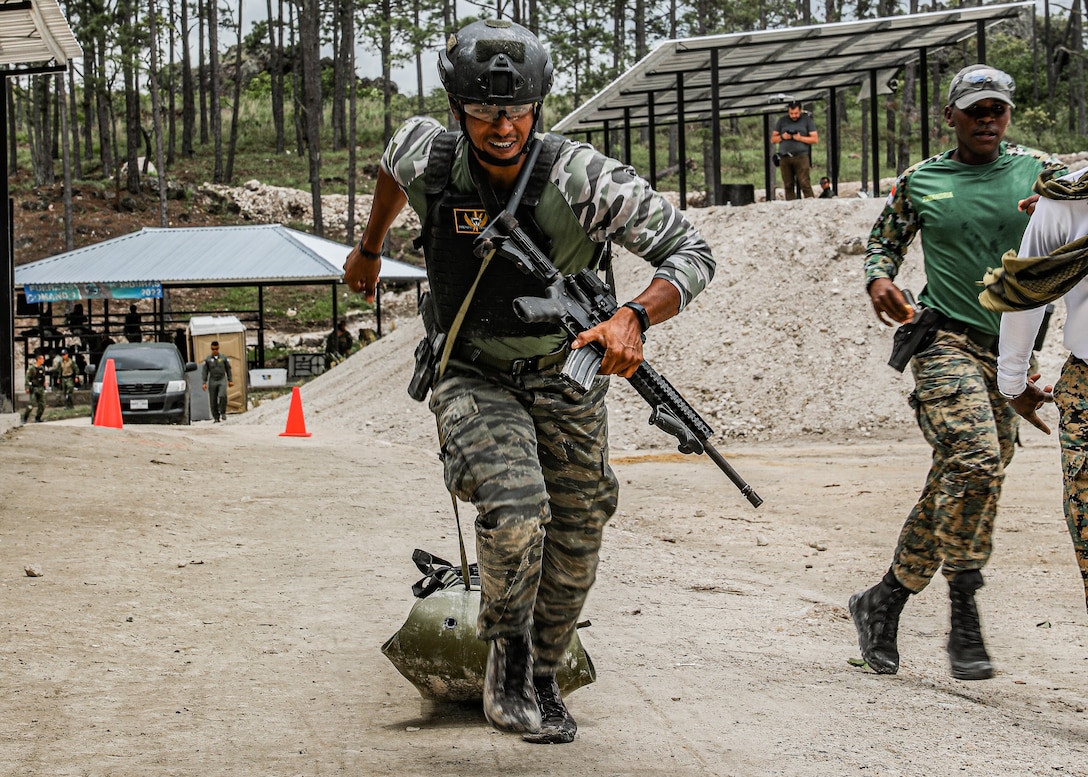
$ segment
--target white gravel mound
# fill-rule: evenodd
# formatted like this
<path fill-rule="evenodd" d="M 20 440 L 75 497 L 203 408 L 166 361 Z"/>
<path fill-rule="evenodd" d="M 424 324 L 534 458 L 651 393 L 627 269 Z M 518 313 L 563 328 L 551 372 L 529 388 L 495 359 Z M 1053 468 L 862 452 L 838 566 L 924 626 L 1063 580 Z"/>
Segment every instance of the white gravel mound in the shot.
<path fill-rule="evenodd" d="M 876 319 L 864 290 L 862 267 L 867 236 L 883 205 L 883 200 L 842 198 L 689 209 L 686 214 L 710 243 L 719 266 L 714 281 L 680 316 L 650 330 L 645 352 L 656 369 L 675 385 L 715 431 L 715 439 L 780 442 L 817 438 L 838 442 L 874 437 L 919 436 L 907 400 L 912 380 L 887 366 L 893 333 Z M 434 421 L 425 405 L 411 400 L 406 393 L 416 343 L 423 332 L 418 320 L 402 313 L 392 332 L 302 388 L 303 408 L 310 431 L 328 428 L 367 430 L 386 442 L 434 448 Z M 615 378 L 608 398 L 613 449 L 669 449 L 673 439 L 648 424 L 648 408 L 624 380 Z M 618 297 L 623 300 L 636 296 L 650 278 L 649 266 L 622 250 L 615 256 Z M 1060 344 L 1065 310 L 1059 302 L 1040 361 L 1045 381 L 1054 382 L 1066 354 Z M 285 424 L 289 399 L 284 396 L 230 420 L 241 423 Z M 920 241 L 916 241 L 897 283 L 918 293 L 922 286 Z M 413 305 L 397 305 L 389 309 L 413 310 Z"/>

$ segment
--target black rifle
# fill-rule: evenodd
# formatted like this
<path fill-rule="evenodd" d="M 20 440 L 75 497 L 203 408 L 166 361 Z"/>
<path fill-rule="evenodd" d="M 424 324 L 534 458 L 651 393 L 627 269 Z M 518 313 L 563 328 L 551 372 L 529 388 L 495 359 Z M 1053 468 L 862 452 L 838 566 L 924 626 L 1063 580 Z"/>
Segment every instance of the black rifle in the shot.
<path fill-rule="evenodd" d="M 496 216 L 476 240 L 474 250 L 479 258 L 497 250 L 518 265 L 521 270 L 541 281 L 545 288 L 544 297 L 519 297 L 514 302 L 515 313 L 528 323 L 549 322 L 560 325 L 571 338 L 611 318 L 618 308 L 617 300 L 610 286 L 587 268 L 575 274 L 563 275 L 540 250 L 519 225 L 514 213 L 508 209 Z M 676 389 L 644 360 L 628 381 L 652 409 L 649 422 L 677 438 L 679 452 L 700 454 L 705 452 L 726 475 L 755 508 L 763 501 L 708 440 L 713 431 Z M 603 353 L 596 343 L 572 351 L 563 368 L 563 376 L 571 386 L 583 392 L 589 389 L 602 361 Z M 533 165 L 541 143 L 536 141 L 525 164 Z"/>

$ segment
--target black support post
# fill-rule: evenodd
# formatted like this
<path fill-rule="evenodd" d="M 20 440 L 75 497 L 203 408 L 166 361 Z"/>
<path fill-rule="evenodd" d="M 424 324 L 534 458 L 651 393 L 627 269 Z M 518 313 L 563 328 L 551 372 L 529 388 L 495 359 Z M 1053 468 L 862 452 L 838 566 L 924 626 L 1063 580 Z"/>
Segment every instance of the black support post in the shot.
<path fill-rule="evenodd" d="M 713 49 L 710 53 L 711 83 L 711 148 L 712 179 L 706 182 L 708 204 L 722 205 L 721 154 L 721 125 L 719 83 L 719 49 Z"/>
<path fill-rule="evenodd" d="M 652 188 L 657 189 L 656 128 L 654 105 L 654 96 L 652 92 L 648 94 L 647 106 L 648 116 L 648 141 L 649 163 L 648 179 Z"/>
<path fill-rule="evenodd" d="M 921 134 L 922 142 L 922 157 L 927 159 L 930 155 L 930 125 L 929 106 L 929 82 L 928 51 L 924 47 L 920 52 L 919 69 L 921 79 L 920 88 L 920 118 L 922 130 Z"/>
<path fill-rule="evenodd" d="M 13 212 L 10 200 L 7 161 L 7 91 L 10 87 L 9 79 L 5 76 L 2 80 L 3 89 L 0 93 L 0 155 L 4 159 L 0 184 L 0 248 L 4 253 L 4 269 L 2 285 L 0 289 L 0 413 L 15 413 L 14 354 L 14 264 L 12 225 Z"/>
<path fill-rule="evenodd" d="M 774 152 L 771 148 L 770 138 L 771 134 L 770 125 L 770 115 L 763 112 L 762 117 L 764 148 L 765 148 L 764 163 L 764 171 L 766 198 L 768 202 L 775 200 L 775 176 L 774 167 L 771 161 L 771 156 Z"/>
<path fill-rule="evenodd" d="M 687 207 L 687 171 L 686 144 L 684 114 L 684 81 L 682 73 L 677 73 L 677 136 L 679 169 L 680 209 L 684 211 Z"/>
<path fill-rule="evenodd" d="M 878 75 L 876 70 L 871 70 L 869 76 L 869 82 L 871 141 L 872 197 L 880 197 L 879 157 L 880 149 L 879 124 L 877 106 L 877 79 Z"/>
<path fill-rule="evenodd" d="M 841 146 L 840 129 L 838 119 L 838 100 L 836 88 L 830 88 L 828 99 L 828 128 L 829 138 L 828 161 L 828 176 L 831 180 L 833 193 L 838 197 L 839 189 L 838 185 L 841 159 Z"/>

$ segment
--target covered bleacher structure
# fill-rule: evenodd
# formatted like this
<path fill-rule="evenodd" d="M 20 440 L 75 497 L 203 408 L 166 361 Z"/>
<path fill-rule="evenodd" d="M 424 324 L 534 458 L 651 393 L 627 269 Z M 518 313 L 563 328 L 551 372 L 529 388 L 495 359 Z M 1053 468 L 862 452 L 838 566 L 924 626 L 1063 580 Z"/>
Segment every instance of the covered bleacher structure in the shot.
<path fill-rule="evenodd" d="M 927 58 L 934 50 L 963 43 L 974 37 L 976 62 L 986 63 L 986 30 L 1035 8 L 1033 2 L 1018 2 L 836 23 L 668 40 L 552 127 L 554 131 L 570 135 L 584 134 L 591 143 L 598 132 L 603 136 L 602 151 L 630 163 L 633 132 L 645 127 L 655 139 L 655 130 L 664 126 L 708 122 L 711 131 L 712 167 L 718 179 L 707 184 L 715 203 L 721 203 L 721 121 L 732 116 L 762 116 L 765 149 L 764 174 L 768 199 L 773 199 L 775 171 L 770 161 L 771 117 L 784 113 L 788 101 L 827 101 L 830 116 L 837 115 L 841 89 L 855 87 L 875 106 L 878 93 L 887 91 L 890 80 L 907 64 L 919 63 L 921 127 L 928 127 L 931 85 Z M 872 194 L 880 194 L 878 111 L 869 111 Z M 684 132 L 677 133 L 681 207 L 687 207 L 687 151 Z M 828 142 L 828 173 L 837 189 L 840 146 L 833 121 Z M 651 143 L 647 178 L 656 188 L 657 144 Z M 611 147 L 615 129 L 623 136 L 623 150 L 617 154 Z M 923 156 L 929 155 L 929 132 L 922 133 Z"/>

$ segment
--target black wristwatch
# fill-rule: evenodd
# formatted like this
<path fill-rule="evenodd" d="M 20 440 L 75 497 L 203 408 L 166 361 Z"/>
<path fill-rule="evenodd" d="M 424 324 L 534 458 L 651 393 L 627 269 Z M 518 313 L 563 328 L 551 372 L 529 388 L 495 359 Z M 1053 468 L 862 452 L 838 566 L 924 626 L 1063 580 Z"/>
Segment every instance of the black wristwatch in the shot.
<path fill-rule="evenodd" d="M 645 308 L 639 303 L 632 301 L 628 301 L 621 306 L 633 311 L 637 316 L 642 334 L 651 326 L 650 318 Z"/>

